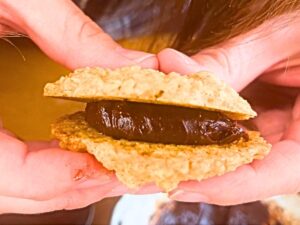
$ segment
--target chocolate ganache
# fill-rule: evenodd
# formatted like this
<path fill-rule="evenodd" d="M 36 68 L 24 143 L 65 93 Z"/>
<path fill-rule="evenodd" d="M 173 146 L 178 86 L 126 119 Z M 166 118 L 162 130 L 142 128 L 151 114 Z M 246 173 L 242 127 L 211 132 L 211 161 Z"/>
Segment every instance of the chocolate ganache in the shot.
<path fill-rule="evenodd" d="M 243 138 L 248 141 L 248 135 L 242 128 L 237 125 L 237 122 L 230 119 L 221 113 L 212 111 L 169 105 L 163 105 L 147 103 L 141 103 L 125 101 L 121 101 L 103 100 L 103 101 L 87 103 L 85 114 L 86 120 L 89 125 L 97 130 L 101 133 L 116 139 L 125 139 L 131 141 L 139 141 L 153 143 L 189 145 L 227 144 Z"/>

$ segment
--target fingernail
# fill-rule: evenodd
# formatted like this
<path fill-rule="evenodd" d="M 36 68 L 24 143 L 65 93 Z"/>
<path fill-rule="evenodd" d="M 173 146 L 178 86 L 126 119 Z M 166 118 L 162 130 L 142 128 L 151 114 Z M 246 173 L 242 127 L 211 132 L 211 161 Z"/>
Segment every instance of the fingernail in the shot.
<path fill-rule="evenodd" d="M 176 191 L 175 191 L 169 195 L 169 198 L 173 200 L 189 202 L 205 202 L 205 203 L 209 202 L 209 198 L 208 197 L 201 194 L 200 193 L 186 192 L 182 190 L 178 190 Z"/>
<path fill-rule="evenodd" d="M 206 68 L 198 63 L 198 62 L 186 55 L 173 49 L 168 49 L 170 57 L 172 57 L 172 62 L 174 65 L 178 65 L 179 71 L 182 74 L 190 74 L 197 73 L 201 71 L 207 71 L 207 68 Z"/>
<path fill-rule="evenodd" d="M 180 60 L 184 62 L 185 64 L 190 66 L 194 66 L 200 69 L 201 67 L 197 62 L 188 56 L 180 52 L 173 49 L 170 49 L 170 51 L 171 51 L 180 58 Z"/>
<path fill-rule="evenodd" d="M 150 55 L 152 54 L 148 55 L 147 55 L 140 58 L 138 58 L 134 60 L 136 63 L 137 64 L 144 68 L 149 68 L 153 69 L 154 68 L 158 68 L 158 61 L 155 55 Z"/>
<path fill-rule="evenodd" d="M 139 51 L 125 49 L 121 47 L 116 49 L 115 50 L 115 51 L 128 59 L 135 64 L 137 64 L 143 67 L 144 68 L 157 68 L 158 66 L 158 61 L 156 57 L 156 55 Z"/>
<path fill-rule="evenodd" d="M 140 63 L 156 56 L 154 54 L 146 53 L 138 51 L 125 49 L 121 47 L 114 50 L 119 54 L 120 54 L 130 60 L 132 60 L 136 62 L 136 63 Z"/>
<path fill-rule="evenodd" d="M 149 59 L 153 59 L 155 56 L 151 54 L 149 54 L 145 55 L 145 56 L 133 59 L 136 63 L 140 63 L 148 60 Z"/>

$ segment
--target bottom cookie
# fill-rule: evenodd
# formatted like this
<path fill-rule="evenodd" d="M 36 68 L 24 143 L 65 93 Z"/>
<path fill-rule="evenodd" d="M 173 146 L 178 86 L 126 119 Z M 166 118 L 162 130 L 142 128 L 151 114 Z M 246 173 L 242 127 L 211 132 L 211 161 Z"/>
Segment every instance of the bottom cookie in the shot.
<path fill-rule="evenodd" d="M 165 191 L 170 191 L 175 188 L 179 182 L 189 180 L 200 180 L 215 176 L 221 175 L 234 170 L 241 165 L 249 163 L 256 159 L 261 159 L 269 153 L 271 147 L 264 139 L 260 137 L 258 132 L 249 132 L 249 141 L 242 140 L 230 144 L 222 145 L 191 146 L 177 145 L 169 145 L 127 141 L 122 139 L 116 140 L 101 134 L 89 126 L 85 120 L 83 112 L 79 112 L 72 115 L 66 116 L 62 118 L 52 125 L 52 133 L 60 142 L 61 147 L 74 151 L 86 151 L 95 156 L 97 160 L 101 162 L 105 168 L 115 171 L 116 175 L 120 181 L 132 189 L 148 183 L 154 183 Z"/>

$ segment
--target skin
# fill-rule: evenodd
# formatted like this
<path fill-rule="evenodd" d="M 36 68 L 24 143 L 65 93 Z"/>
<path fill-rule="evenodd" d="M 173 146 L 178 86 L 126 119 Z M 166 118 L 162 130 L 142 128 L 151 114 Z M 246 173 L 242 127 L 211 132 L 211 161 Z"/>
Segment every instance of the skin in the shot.
<path fill-rule="evenodd" d="M 262 199 L 273 195 L 300 192 L 300 143 L 300 102 L 299 91 L 291 88 L 300 88 L 299 74 L 300 70 L 300 47 L 298 43 L 300 38 L 300 20 L 292 14 L 267 22 L 253 31 L 201 52 L 192 57 L 188 57 L 172 49 L 165 49 L 156 56 L 142 52 L 125 50 L 118 45 L 69 0 L 29 0 L 25 1 L 13 0 L 1 0 L 0 5 L 0 32 L 5 34 L 17 31 L 27 35 L 51 58 L 71 69 L 87 66 L 119 67 L 126 65 L 138 64 L 144 67 L 159 69 L 165 72 L 175 71 L 186 74 L 203 70 L 211 71 L 239 91 L 245 88 L 244 93 L 252 102 L 259 115 L 255 121 L 261 133 L 274 145 L 271 152 L 265 159 L 241 167 L 234 172 L 200 182 L 184 182 L 169 195 L 173 199 L 183 201 L 203 201 L 217 204 L 226 205 Z M 0 213 L 37 213 L 63 209 L 71 209 L 83 207 L 106 197 L 120 195 L 130 191 L 118 181 L 113 174 L 108 172 L 88 154 L 69 152 L 58 148 L 56 142 L 22 142 L 1 127 L 0 135 Z M 138 191 L 139 194 L 158 192 L 155 186 L 147 186 Z M 276 88 L 272 88 L 265 83 L 276 84 Z M 248 86 L 252 80 L 256 80 L 254 84 Z"/>
<path fill-rule="evenodd" d="M 262 199 L 275 195 L 296 193 L 300 191 L 300 168 L 299 164 L 300 156 L 300 65 L 300 47 L 298 43 L 300 39 L 300 17 L 290 14 L 266 23 L 254 30 L 220 45 L 202 51 L 190 58 L 172 49 L 163 50 L 158 55 L 161 70 L 165 72 L 176 71 L 183 74 L 188 74 L 202 70 L 212 71 L 222 79 L 238 91 L 248 87 L 242 92 L 251 103 L 258 114 L 254 122 L 263 136 L 273 145 L 271 152 L 264 160 L 254 162 L 239 168 L 234 172 L 200 182 L 193 181 L 180 183 L 180 187 L 169 194 L 172 199 L 182 201 L 197 202 L 201 201 L 221 205 L 230 205 Z M 269 29 L 271 24 L 274 29 Z M 255 82 L 249 85 L 251 81 Z"/>
<path fill-rule="evenodd" d="M 71 209 L 83 207 L 100 200 L 108 195 L 113 196 L 123 193 L 128 190 L 118 182 L 114 175 L 105 170 L 93 157 L 87 154 L 70 152 L 59 149 L 57 143 L 35 142 L 25 143 L 19 140 L 11 133 L 3 129 L 0 123 L 0 213 L 37 213 L 63 209 Z M 70 0 L 30 0 L 26 1 L 12 0 L 0 0 L 0 32 L 4 35 L 20 32 L 27 35 L 51 58 L 71 69 L 88 66 L 118 67 L 128 65 L 138 64 L 144 67 L 157 68 L 157 58 L 152 54 L 124 49 L 116 43 L 91 20 L 80 11 Z"/>

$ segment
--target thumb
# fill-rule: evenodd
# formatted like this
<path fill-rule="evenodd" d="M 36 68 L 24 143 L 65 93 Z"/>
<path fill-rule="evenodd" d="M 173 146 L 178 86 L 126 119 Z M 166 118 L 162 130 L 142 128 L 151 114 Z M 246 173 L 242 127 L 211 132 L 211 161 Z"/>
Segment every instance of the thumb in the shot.
<path fill-rule="evenodd" d="M 200 182 L 192 181 L 184 182 L 180 184 L 179 189 L 172 192 L 170 197 L 175 200 L 190 202 L 204 202 L 221 205 L 231 205 L 266 199 L 272 196 L 287 194 L 294 194 L 299 192 L 299 185 L 300 181 L 299 174 L 300 170 L 299 165 L 300 156 L 299 149 L 300 145 L 297 141 L 289 140 L 285 140 L 275 144 L 272 149 L 269 155 L 262 161 L 258 160 L 253 162 L 250 164 L 239 167 L 236 171 L 225 174 L 221 176 L 211 178 Z"/>
<path fill-rule="evenodd" d="M 4 14 L 7 25 L 17 28 L 22 29 L 45 53 L 56 61 L 72 69 L 80 67 L 89 66 L 118 67 L 128 65 L 138 64 L 144 67 L 148 67 L 153 68 L 157 67 L 157 61 L 154 55 L 136 51 L 132 51 L 124 49 L 120 46 L 96 24 L 88 17 L 70 0 L 30 0 L 26 1 L 10 0 L 3 0 L 0 4 L 2 11 L 7 12 Z"/>
<path fill-rule="evenodd" d="M 207 70 L 212 72 L 217 76 L 239 91 L 246 86 L 257 77 L 272 66 L 290 56 L 295 54 L 299 51 L 298 42 L 300 37 L 300 33 L 298 28 L 300 23 L 298 18 L 294 19 L 293 15 L 289 15 L 276 18 L 273 20 L 268 21 L 257 28 L 243 35 L 237 37 L 217 46 L 201 51 L 190 58 L 183 54 L 171 49 L 166 49 L 158 54 L 158 58 L 160 65 L 160 69 L 165 72 L 175 71 L 184 74 L 188 74 L 198 72 L 201 70 Z"/>
<path fill-rule="evenodd" d="M 40 200 L 46 200 L 56 197 L 73 189 L 94 187 L 113 182 L 115 178 L 110 172 L 106 170 L 91 156 L 85 153 L 70 152 L 54 147 L 49 146 L 45 148 L 33 151 L 30 151 L 29 146 L 22 142 L 10 136 L 0 132 L 0 192 L 0 196 L 2 196 Z"/>

